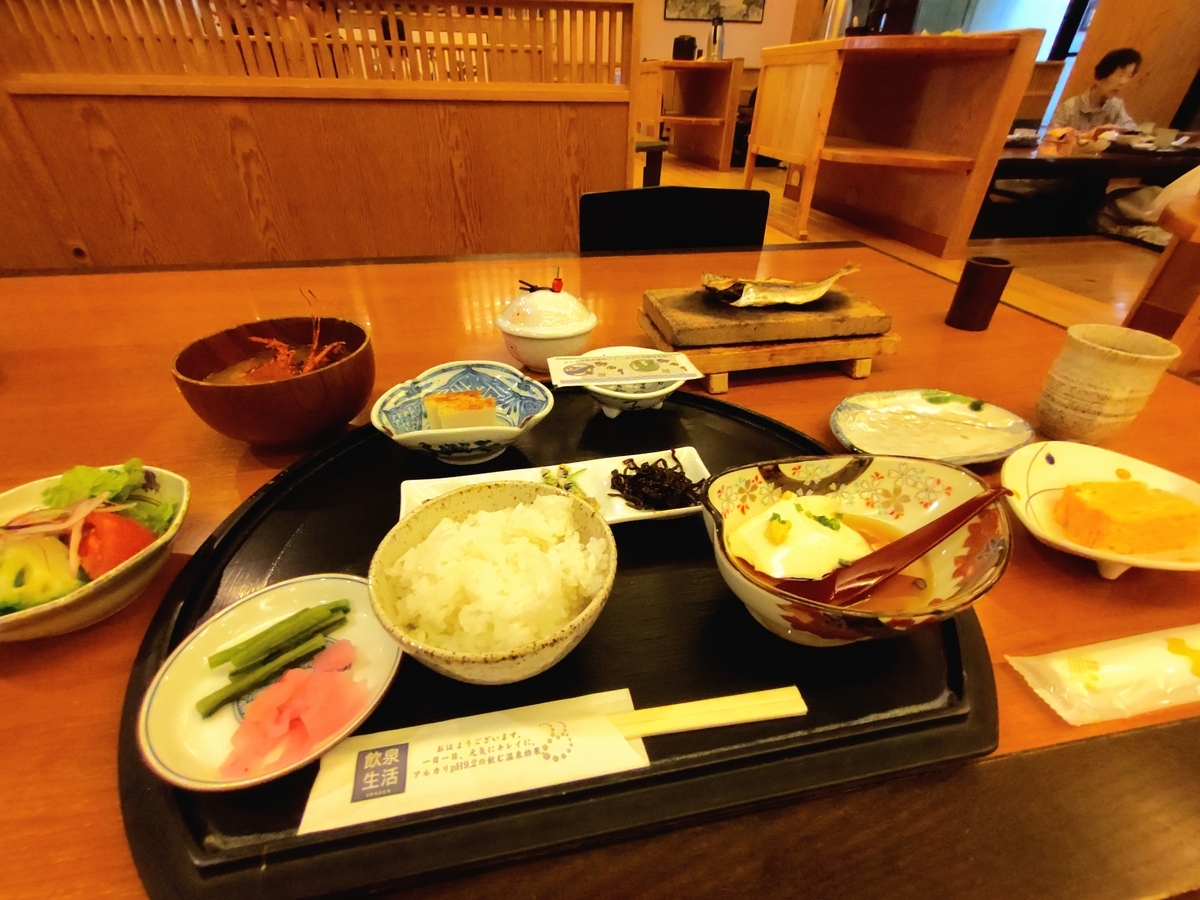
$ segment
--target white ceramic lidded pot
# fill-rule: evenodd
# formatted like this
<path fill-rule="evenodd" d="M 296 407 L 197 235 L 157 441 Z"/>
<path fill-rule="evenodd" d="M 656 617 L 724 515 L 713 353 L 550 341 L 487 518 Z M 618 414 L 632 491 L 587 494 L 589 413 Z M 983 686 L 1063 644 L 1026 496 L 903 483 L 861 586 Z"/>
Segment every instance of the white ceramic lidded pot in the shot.
<path fill-rule="evenodd" d="M 1180 354 L 1180 348 L 1166 339 L 1141 331 L 1106 324 L 1082 324 L 1067 328 L 1067 341 L 1051 369 L 1036 405 L 1040 432 L 1051 438 L 1089 443 L 1105 439 L 1127 426 L 1139 413 L 1168 367 Z"/>
<path fill-rule="evenodd" d="M 555 356 L 577 356 L 587 347 L 591 333 L 597 324 L 597 317 L 578 298 L 567 292 L 548 289 L 538 289 L 523 294 L 508 305 L 496 320 L 497 326 L 504 335 L 506 347 L 512 356 L 529 369 L 540 372 L 549 372 L 547 358 Z"/>

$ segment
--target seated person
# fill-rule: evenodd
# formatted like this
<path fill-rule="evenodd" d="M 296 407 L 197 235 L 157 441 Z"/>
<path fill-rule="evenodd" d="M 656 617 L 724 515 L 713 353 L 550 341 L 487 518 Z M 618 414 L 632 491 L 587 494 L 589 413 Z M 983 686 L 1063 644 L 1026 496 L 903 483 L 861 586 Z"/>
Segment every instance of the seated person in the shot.
<path fill-rule="evenodd" d="M 1094 68 L 1095 83 L 1082 94 L 1062 101 L 1049 124 L 1051 128 L 1069 127 L 1079 132 L 1094 135 L 1113 128 L 1126 131 L 1136 131 L 1137 124 L 1127 112 L 1119 95 L 1121 91 L 1137 72 L 1142 60 L 1140 53 L 1133 48 L 1122 48 L 1108 52 Z"/>

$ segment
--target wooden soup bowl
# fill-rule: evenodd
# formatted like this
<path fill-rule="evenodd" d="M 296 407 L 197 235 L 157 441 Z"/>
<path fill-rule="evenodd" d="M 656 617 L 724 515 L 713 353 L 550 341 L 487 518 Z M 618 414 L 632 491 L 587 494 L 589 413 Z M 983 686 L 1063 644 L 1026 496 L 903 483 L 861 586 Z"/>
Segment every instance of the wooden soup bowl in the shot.
<path fill-rule="evenodd" d="M 211 383 L 204 378 L 263 352 L 267 348 L 250 337 L 273 338 L 292 345 L 309 345 L 313 336 L 313 320 L 309 317 L 290 317 L 247 323 L 200 339 L 185 347 L 174 360 L 172 373 L 180 391 L 197 416 L 223 435 L 255 445 L 298 445 L 351 420 L 364 408 L 373 389 L 375 366 L 372 343 L 365 329 L 353 322 L 324 316 L 319 320 L 321 346 L 336 341 L 345 341 L 346 351 L 333 362 L 313 372 L 273 382 L 237 384 Z"/>

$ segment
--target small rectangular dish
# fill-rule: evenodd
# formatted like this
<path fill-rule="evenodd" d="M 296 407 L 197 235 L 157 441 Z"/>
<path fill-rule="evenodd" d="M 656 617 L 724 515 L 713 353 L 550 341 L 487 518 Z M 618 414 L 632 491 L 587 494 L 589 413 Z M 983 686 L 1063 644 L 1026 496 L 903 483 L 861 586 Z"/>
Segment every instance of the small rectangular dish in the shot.
<path fill-rule="evenodd" d="M 401 484 L 400 511 L 401 518 L 422 503 L 460 487 L 493 481 L 522 481 L 556 483 L 570 483 L 575 489 L 570 491 L 594 499 L 602 516 L 609 525 L 630 521 L 671 518 L 698 513 L 700 506 L 695 506 L 661 511 L 635 509 L 611 491 L 611 472 L 622 468 L 627 458 L 638 464 L 663 459 L 670 463 L 673 452 L 691 481 L 701 481 L 709 477 L 710 472 L 694 447 L 687 446 L 658 452 L 571 462 L 552 466 L 431 479 L 406 480 Z"/>

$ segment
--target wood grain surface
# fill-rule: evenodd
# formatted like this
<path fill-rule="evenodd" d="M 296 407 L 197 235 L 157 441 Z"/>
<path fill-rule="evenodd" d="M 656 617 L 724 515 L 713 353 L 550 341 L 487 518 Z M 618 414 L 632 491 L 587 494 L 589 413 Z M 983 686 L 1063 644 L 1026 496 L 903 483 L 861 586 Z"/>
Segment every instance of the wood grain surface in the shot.
<path fill-rule="evenodd" d="M 103 267 L 222 264 L 572 249 L 577 246 L 578 200 L 582 192 L 625 187 L 628 104 L 327 99 L 307 101 L 232 97 L 22 96 L 12 99 L 32 151 L 30 155 L 48 176 L 33 183 L 14 162 L 12 187 L 0 188 L 0 198 L 16 191 L 16 201 L 0 208 L 0 229 L 11 237 L 0 250 L 0 270 L 79 267 L 78 246 L 90 264 Z M 38 212 L 29 228 L 20 216 L 31 206 Z"/>
<path fill-rule="evenodd" d="M 350 4 L 326 0 L 221 0 L 199 5 L 113 0 L 0 4 L 0 233 L 0 273 L 73 270 L 92 267 L 152 267 L 574 250 L 580 193 L 631 186 L 635 161 L 629 74 L 637 57 L 637 7 L 627 0 L 585 0 L 567 5 L 538 0 L 502 7 L 427 6 L 383 0 Z"/>
<path fill-rule="evenodd" d="M 194 502 L 169 564 L 147 593 L 113 618 L 76 634 L 7 646 L 0 653 L 6 756 L 0 779 L 0 827 L 8 840 L 0 862 L 0 893 L 7 898 L 144 897 L 124 838 L 117 797 L 115 738 L 127 676 L 149 619 L 189 553 L 244 499 L 297 456 L 258 452 L 212 432 L 192 414 L 171 383 L 170 360 L 190 340 L 248 320 L 306 313 L 297 288 L 314 290 L 321 314 L 355 319 L 370 327 L 378 361 L 374 394 L 449 358 L 489 358 L 510 362 L 493 321 L 522 279 L 545 279 L 561 266 L 566 285 L 600 316 L 593 345 L 647 345 L 635 318 L 646 288 L 687 284 L 707 269 L 810 281 L 850 261 L 863 267 L 845 285 L 890 313 L 903 340 L 896 355 L 880 357 L 866 386 L 827 364 L 732 376 L 729 400 L 785 422 L 834 447 L 828 414 L 843 397 L 863 389 L 936 387 L 979 396 L 1027 417 L 1064 336 L 1060 328 L 1003 305 L 986 332 L 964 334 L 941 324 L 955 285 L 866 247 L 812 247 L 785 250 L 625 257 L 534 257 L 375 265 L 60 276 L 0 280 L 0 314 L 7 335 L 0 353 L 0 396 L 6 420 L 3 489 L 83 463 L 112 464 L 135 455 L 190 478 Z M 1132 570 L 1113 582 L 1101 580 L 1091 563 L 1043 547 L 1017 525 L 1013 561 L 1002 581 L 976 605 L 992 657 L 1000 706 L 1000 749 L 987 760 L 472 876 L 405 891 L 418 897 L 723 897 L 744 896 L 988 898 L 1059 897 L 1099 900 L 1174 896 L 1200 887 L 1199 710 L 1194 704 L 1122 721 L 1075 728 L 1057 719 L 1004 661 L 1005 654 L 1028 655 L 1200 621 L 1200 574 Z M 1199 477 L 1200 387 L 1167 375 L 1133 425 L 1105 445 L 1193 478 Z"/>

